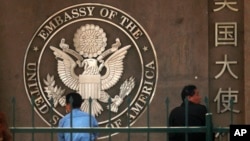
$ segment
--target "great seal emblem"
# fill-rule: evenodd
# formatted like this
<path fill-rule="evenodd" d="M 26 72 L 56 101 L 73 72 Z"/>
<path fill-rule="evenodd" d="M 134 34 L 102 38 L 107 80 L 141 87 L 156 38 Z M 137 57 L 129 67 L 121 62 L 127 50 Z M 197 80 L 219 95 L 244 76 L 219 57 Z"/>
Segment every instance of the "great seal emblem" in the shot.
<path fill-rule="evenodd" d="M 146 108 L 147 102 L 152 100 L 154 95 L 158 77 L 158 66 L 154 47 L 148 35 L 138 22 L 124 12 L 111 6 L 95 3 L 88 3 L 84 4 L 80 4 L 68 7 L 54 14 L 45 21 L 36 32 L 31 40 L 26 52 L 24 62 L 24 78 L 25 86 L 28 98 L 34 105 L 34 107 L 39 116 L 50 126 L 57 126 L 59 119 L 66 114 L 64 110 L 65 100 L 65 94 L 72 91 L 79 92 L 84 100 L 80 110 L 88 112 L 97 118 L 100 127 L 112 126 L 113 127 L 122 127 L 132 125 L 140 116 Z M 101 138 L 105 137 L 105 134 L 101 134 Z M 91 105 L 89 105 L 89 99 L 91 99 Z M 127 100 L 131 102 L 124 102 Z"/>

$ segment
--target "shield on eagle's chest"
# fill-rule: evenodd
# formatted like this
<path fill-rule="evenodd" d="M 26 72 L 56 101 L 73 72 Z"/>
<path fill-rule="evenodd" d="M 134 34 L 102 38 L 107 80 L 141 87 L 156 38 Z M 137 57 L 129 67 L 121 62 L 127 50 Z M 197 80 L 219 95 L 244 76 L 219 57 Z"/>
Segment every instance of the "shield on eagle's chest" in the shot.
<path fill-rule="evenodd" d="M 89 99 L 91 97 L 93 99 L 98 99 L 100 98 L 101 88 L 101 78 L 100 74 L 93 75 L 85 74 L 81 74 L 79 77 L 79 91 L 83 99 Z"/>

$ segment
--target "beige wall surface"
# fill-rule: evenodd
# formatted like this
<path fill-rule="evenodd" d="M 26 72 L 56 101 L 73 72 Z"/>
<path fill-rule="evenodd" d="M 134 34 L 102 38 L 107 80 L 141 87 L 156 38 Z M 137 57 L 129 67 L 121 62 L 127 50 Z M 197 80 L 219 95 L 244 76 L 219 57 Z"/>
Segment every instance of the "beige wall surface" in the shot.
<path fill-rule="evenodd" d="M 26 93 L 24 85 L 23 71 L 23 67 L 26 50 L 34 34 L 41 25 L 52 15 L 60 10 L 73 5 L 83 3 L 101 3 L 112 6 L 125 12 L 135 19 L 144 28 L 151 40 L 154 46 L 158 61 L 158 80 L 155 94 L 150 106 L 150 126 L 165 126 L 167 121 L 165 102 L 167 96 L 170 100 L 170 109 L 181 104 L 180 92 L 183 86 L 187 84 L 195 84 L 199 88 L 200 93 L 203 97 L 207 96 L 209 99 L 210 110 L 215 116 L 214 120 L 217 125 L 224 126 L 228 126 L 230 119 L 229 112 L 223 115 L 216 113 L 216 103 L 213 102 L 215 95 L 208 92 L 216 92 L 210 89 L 213 78 L 210 77 L 209 67 L 211 59 L 209 47 L 209 36 L 211 29 L 209 30 L 209 5 L 207 0 L 158 0 L 154 1 L 150 0 L 107 0 L 103 1 L 95 0 L 53 0 L 53 2 L 49 0 L 38 1 L 26 0 L 2 0 L 0 7 L 0 53 L 1 57 L 0 62 L 0 111 L 6 112 L 11 127 L 13 123 L 12 108 L 13 96 L 16 101 L 15 126 L 32 126 L 32 108 Z M 250 59 L 248 53 L 250 51 L 248 47 L 249 43 L 249 26 L 246 24 L 249 19 L 249 4 L 244 5 L 244 23 L 245 42 L 244 47 L 244 76 L 239 80 L 241 85 L 244 84 L 244 88 L 245 102 L 242 97 L 237 104 L 242 112 L 235 115 L 235 123 L 249 123 L 249 108 L 243 109 L 249 105 L 249 98 L 248 94 L 250 85 L 249 82 L 248 63 Z M 147 122 L 146 111 L 137 121 L 133 126 L 146 126 Z M 48 125 L 35 113 L 34 121 L 36 127 L 47 127 Z M 132 140 L 146 140 L 147 134 L 138 133 L 140 134 L 131 134 Z M 18 134 L 15 141 L 26 141 L 31 140 L 31 135 Z M 149 136 L 153 140 L 165 140 L 166 134 L 153 134 Z M 122 141 L 127 139 L 127 135 L 123 133 L 113 136 L 112 140 L 118 140 Z M 45 140 L 43 139 L 51 136 L 45 137 L 41 134 L 36 134 L 36 141 Z M 245 3 L 250 3 L 246 0 Z"/>
<path fill-rule="evenodd" d="M 250 89 L 250 75 L 249 71 L 250 69 L 248 64 L 249 64 L 250 59 L 248 54 L 250 53 L 250 30 L 249 26 L 250 20 L 249 16 L 250 12 L 249 1 L 245 0 L 244 3 L 244 65 L 245 71 L 244 76 L 245 80 L 244 78 L 245 86 L 244 84 L 245 93 L 244 91 L 245 99 L 245 107 L 244 111 L 246 115 L 245 116 L 245 122 L 246 124 L 250 124 L 250 109 L 248 108 L 250 103 L 250 97 L 249 93 Z"/>

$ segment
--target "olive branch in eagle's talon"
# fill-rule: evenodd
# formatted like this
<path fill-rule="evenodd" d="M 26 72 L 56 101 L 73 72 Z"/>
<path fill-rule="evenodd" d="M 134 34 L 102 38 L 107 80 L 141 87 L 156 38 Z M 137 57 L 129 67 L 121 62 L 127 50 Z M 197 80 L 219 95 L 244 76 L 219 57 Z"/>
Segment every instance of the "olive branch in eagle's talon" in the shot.
<path fill-rule="evenodd" d="M 53 100 L 53 103 L 54 107 L 57 107 L 58 103 L 62 106 L 65 106 L 66 102 L 65 96 L 63 96 L 65 91 L 65 89 L 60 88 L 62 87 L 55 86 L 55 83 L 54 76 L 50 76 L 48 73 L 47 76 L 46 81 L 44 78 L 44 85 L 45 83 L 46 87 L 44 87 L 45 91 L 47 94 L 48 100 Z"/>
<path fill-rule="evenodd" d="M 116 113 L 118 112 L 118 108 L 122 103 L 124 98 L 129 95 L 133 88 L 134 88 L 135 84 L 134 78 L 132 77 L 128 78 L 130 79 L 125 80 L 123 84 L 120 87 L 120 91 L 119 95 L 116 95 L 112 100 L 113 103 L 111 105 L 111 109 L 110 109 L 111 111 Z"/>

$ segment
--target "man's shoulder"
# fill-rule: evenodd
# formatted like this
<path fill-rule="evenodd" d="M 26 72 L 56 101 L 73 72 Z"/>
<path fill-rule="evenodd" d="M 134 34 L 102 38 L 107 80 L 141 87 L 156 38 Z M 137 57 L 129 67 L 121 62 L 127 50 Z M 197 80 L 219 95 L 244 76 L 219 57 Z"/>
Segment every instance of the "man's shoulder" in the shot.
<path fill-rule="evenodd" d="M 72 118 L 75 119 L 75 118 L 79 118 L 86 119 L 92 116 L 89 115 L 89 114 L 80 110 L 73 110 L 72 113 L 71 113 L 69 113 L 67 114 L 59 120 L 59 124 L 65 124 L 63 123 L 67 122 Z M 72 117 L 71 116 L 71 114 L 72 114 Z"/>
<path fill-rule="evenodd" d="M 197 107 L 204 109 L 206 109 L 206 106 L 201 104 L 196 104 Z"/>
<path fill-rule="evenodd" d="M 207 112 L 207 109 L 205 105 L 199 104 L 195 104 L 194 106 L 193 104 L 193 109 L 199 110 L 200 111 Z"/>
<path fill-rule="evenodd" d="M 73 110 L 73 111 L 65 115 L 62 119 L 66 119 L 71 117 L 71 113 L 72 115 L 72 117 L 79 116 L 89 116 L 89 114 L 84 112 L 80 110 Z"/>
<path fill-rule="evenodd" d="M 184 107 L 180 106 L 176 106 L 178 107 L 173 108 L 171 112 L 172 113 L 176 113 L 177 112 L 178 113 L 184 110 Z"/>
<path fill-rule="evenodd" d="M 82 116 L 86 116 L 91 117 L 91 115 L 83 111 L 79 110 L 78 110 L 74 113 L 77 115 Z"/>
<path fill-rule="evenodd" d="M 67 119 L 70 118 L 70 114 L 69 113 L 67 114 L 58 121 L 61 122 L 62 122 Z"/>

